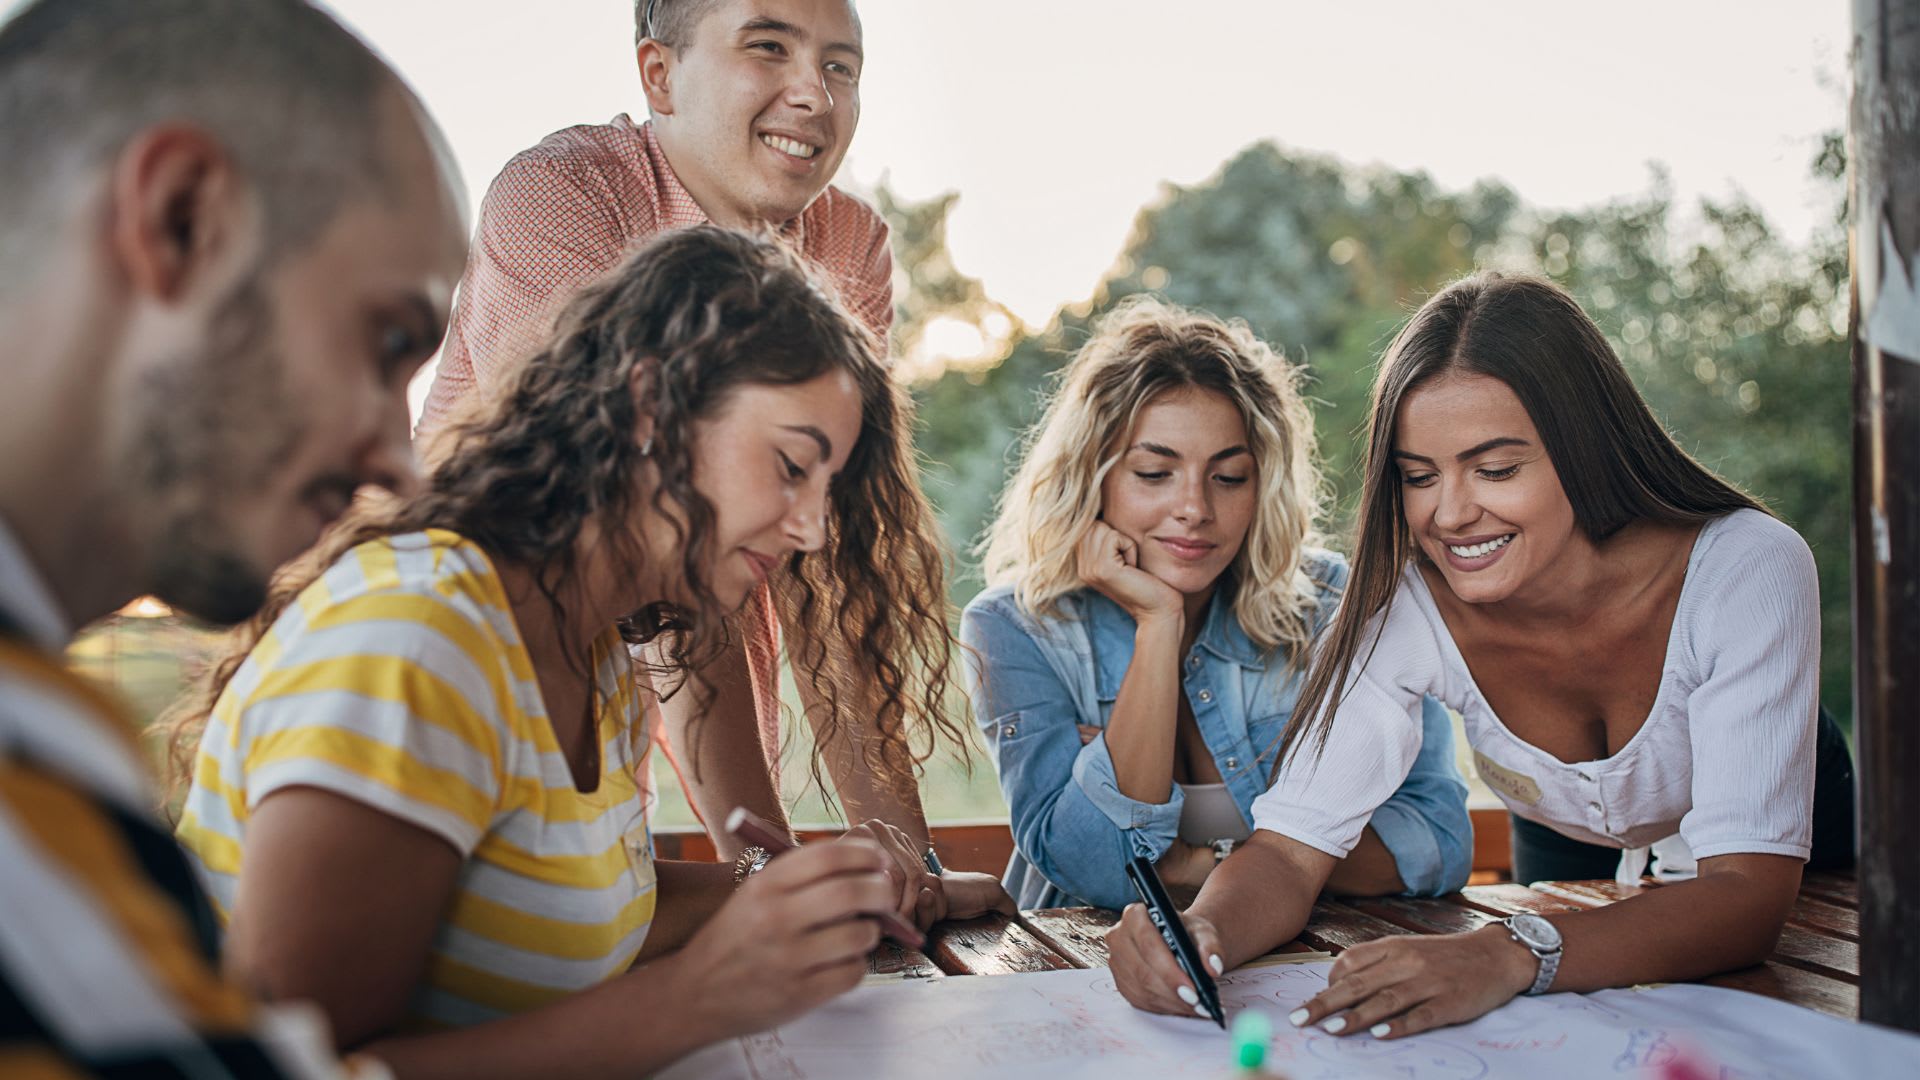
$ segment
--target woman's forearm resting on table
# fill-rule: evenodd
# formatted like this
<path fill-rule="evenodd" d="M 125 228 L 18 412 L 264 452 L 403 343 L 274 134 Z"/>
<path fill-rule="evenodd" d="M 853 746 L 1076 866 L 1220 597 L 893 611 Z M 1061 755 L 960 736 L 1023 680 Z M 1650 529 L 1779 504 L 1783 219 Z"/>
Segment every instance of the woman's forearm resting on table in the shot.
<path fill-rule="evenodd" d="M 1803 863 L 1788 856 L 1741 854 L 1700 859 L 1698 878 L 1663 886 L 1606 907 L 1551 917 L 1564 936 L 1562 963 L 1551 990 L 1587 991 L 1643 983 L 1695 979 L 1763 962 L 1771 954 L 1797 895 Z"/>
<path fill-rule="evenodd" d="M 1259 829 L 1215 869 L 1188 910 L 1190 914 L 1207 919 L 1219 930 L 1222 960 L 1229 969 L 1245 963 L 1298 936 L 1305 927 L 1315 901 L 1337 860 L 1304 844 L 1268 830 Z"/>
<path fill-rule="evenodd" d="M 1644 983 L 1695 979 L 1762 962 L 1773 949 L 1799 886 L 1800 862 L 1774 855 L 1729 855 L 1701 860 L 1698 879 L 1659 888 L 1602 908 L 1547 916 L 1562 935 L 1562 952 L 1550 991 L 1587 991 Z M 1461 934 L 1386 938 L 1356 946 L 1342 954 L 1329 974 L 1329 986 L 1292 1017 L 1296 1024 L 1315 1024 L 1336 1035 L 1367 1030 L 1376 1037 L 1392 1038 L 1475 1019 L 1529 989 L 1540 971 L 1538 959 L 1498 924 Z"/>

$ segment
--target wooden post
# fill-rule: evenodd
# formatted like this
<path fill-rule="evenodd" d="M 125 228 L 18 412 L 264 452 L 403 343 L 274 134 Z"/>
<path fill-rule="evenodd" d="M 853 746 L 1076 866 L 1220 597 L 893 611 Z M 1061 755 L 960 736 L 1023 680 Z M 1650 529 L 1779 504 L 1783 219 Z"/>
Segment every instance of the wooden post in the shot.
<path fill-rule="evenodd" d="M 1853 91 L 1849 128 L 1852 275 L 1851 312 L 1855 492 L 1853 570 L 1856 730 L 1860 784 L 1861 1019 L 1920 1032 L 1920 296 L 1914 280 L 1920 247 L 1920 0 L 1854 0 Z"/>

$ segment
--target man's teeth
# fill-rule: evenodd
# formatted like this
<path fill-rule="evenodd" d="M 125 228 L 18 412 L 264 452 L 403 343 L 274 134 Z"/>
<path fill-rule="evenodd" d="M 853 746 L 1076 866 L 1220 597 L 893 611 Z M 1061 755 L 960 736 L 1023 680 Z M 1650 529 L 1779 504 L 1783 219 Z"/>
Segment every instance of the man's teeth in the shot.
<path fill-rule="evenodd" d="M 1504 546 L 1511 541 L 1513 535 L 1509 534 L 1480 544 L 1469 546 L 1448 545 L 1448 549 L 1457 556 L 1463 558 L 1477 558 L 1488 554 Z"/>
<path fill-rule="evenodd" d="M 763 134 L 760 139 L 767 145 L 777 150 L 802 159 L 809 159 L 817 152 L 817 148 L 807 144 L 783 137 Z"/>

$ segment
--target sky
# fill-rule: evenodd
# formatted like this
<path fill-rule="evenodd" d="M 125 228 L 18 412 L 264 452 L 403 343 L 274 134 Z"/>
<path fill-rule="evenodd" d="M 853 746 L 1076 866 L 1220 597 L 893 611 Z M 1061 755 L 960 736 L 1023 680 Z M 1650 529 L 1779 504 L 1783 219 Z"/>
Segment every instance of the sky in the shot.
<path fill-rule="evenodd" d="M 862 122 L 840 176 L 858 189 L 885 179 L 907 198 L 959 191 L 949 230 L 955 262 L 1028 323 L 1044 324 L 1058 306 L 1088 297 L 1123 246 L 1136 213 L 1171 183 L 1199 183 L 1244 146 L 1261 139 L 1346 160 L 1427 171 L 1448 188 L 1495 176 L 1536 206 L 1571 209 L 1646 190 L 1652 161 L 1666 165 L 1681 199 L 1745 191 L 1791 236 L 1805 236 L 1818 213 L 1806 172 L 1818 134 L 1845 124 L 1850 16 L 1846 0 L 1620 0 L 1604 5 L 1513 0 L 1341 3 L 1244 0 L 869 0 L 860 6 L 866 40 Z M 558 127 L 644 111 L 632 57 L 630 0 L 328 0 L 339 14 L 393 60 L 445 124 L 476 197 L 510 155 Z"/>
<path fill-rule="evenodd" d="M 1789 237 L 1805 237 L 1823 211 L 1806 176 L 1818 134 L 1845 125 L 1850 17 L 1847 0 L 1616 0 L 1604 5 L 1534 0 L 1296 2 L 1285 0 L 866 0 L 863 118 L 840 178 L 858 191 L 884 179 L 909 199 L 959 191 L 949 229 L 954 262 L 1026 322 L 1042 326 L 1059 306 L 1088 298 L 1123 247 L 1136 214 L 1172 184 L 1200 183 L 1243 147 L 1260 139 L 1357 163 L 1426 170 L 1449 189 L 1496 177 L 1537 207 L 1574 209 L 1646 190 L 1654 162 L 1665 166 L 1681 200 L 1745 192 Z M 477 205 L 487 183 L 512 154 L 562 126 L 645 112 L 633 64 L 631 0 L 322 0 L 398 66 L 446 127 Z"/>

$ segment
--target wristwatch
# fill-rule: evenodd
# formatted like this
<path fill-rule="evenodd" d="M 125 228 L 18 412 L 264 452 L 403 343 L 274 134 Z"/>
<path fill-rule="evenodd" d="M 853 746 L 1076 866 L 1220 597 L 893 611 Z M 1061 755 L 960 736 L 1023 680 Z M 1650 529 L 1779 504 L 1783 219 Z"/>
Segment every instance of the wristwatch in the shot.
<path fill-rule="evenodd" d="M 1214 853 L 1214 865 L 1219 865 L 1235 849 L 1236 841 L 1229 838 L 1222 838 L 1211 841 L 1209 845 Z"/>
<path fill-rule="evenodd" d="M 1560 931 L 1548 920 L 1536 914 L 1519 914 L 1505 920 L 1504 924 L 1513 939 L 1534 955 L 1538 962 L 1538 972 L 1532 984 L 1525 992 L 1529 996 L 1545 992 L 1553 983 L 1562 955 L 1563 938 Z"/>
<path fill-rule="evenodd" d="M 750 845 L 743 848 L 736 858 L 733 868 L 733 879 L 736 887 L 748 877 L 762 870 L 771 859 L 771 855 L 762 847 L 755 845 Z"/>

